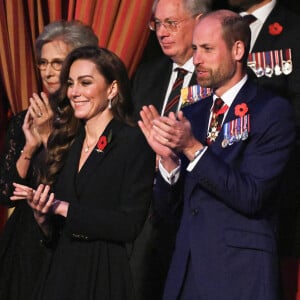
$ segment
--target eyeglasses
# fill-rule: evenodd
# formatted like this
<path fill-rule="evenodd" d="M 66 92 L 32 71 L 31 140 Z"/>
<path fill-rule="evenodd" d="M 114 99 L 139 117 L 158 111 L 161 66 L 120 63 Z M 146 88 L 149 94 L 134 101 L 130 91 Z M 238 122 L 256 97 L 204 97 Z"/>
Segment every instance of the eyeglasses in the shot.
<path fill-rule="evenodd" d="M 37 64 L 39 70 L 44 71 L 47 67 L 49 63 L 53 69 L 57 71 L 60 71 L 62 67 L 63 61 L 64 60 L 56 59 L 55 59 L 50 62 L 46 59 L 41 59 Z"/>
<path fill-rule="evenodd" d="M 177 20 L 171 20 L 167 19 L 164 21 L 160 21 L 156 19 L 154 19 L 150 20 L 149 25 L 149 29 L 153 31 L 157 31 L 162 26 L 169 32 L 177 32 L 178 28 L 178 25 L 184 21 L 188 20 L 190 18 L 185 18 L 187 19 Z"/>

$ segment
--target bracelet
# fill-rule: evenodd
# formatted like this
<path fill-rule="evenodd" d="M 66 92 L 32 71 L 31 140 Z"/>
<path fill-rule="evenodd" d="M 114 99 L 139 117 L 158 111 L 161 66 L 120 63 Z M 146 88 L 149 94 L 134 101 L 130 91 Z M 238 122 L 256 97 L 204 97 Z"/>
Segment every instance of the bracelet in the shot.
<path fill-rule="evenodd" d="M 26 155 L 24 151 L 25 150 L 21 150 L 21 154 L 24 154 L 24 159 L 27 160 L 31 160 L 31 157 L 26 156 Z"/>

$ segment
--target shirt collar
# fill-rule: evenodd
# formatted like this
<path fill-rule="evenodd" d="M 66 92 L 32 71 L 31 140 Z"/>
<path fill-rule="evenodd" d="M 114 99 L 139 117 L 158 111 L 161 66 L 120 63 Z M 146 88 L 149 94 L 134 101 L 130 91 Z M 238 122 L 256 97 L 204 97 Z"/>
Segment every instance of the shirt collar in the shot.
<path fill-rule="evenodd" d="M 178 65 L 177 63 L 173 62 L 173 70 L 174 72 L 176 68 L 182 68 L 189 72 L 189 73 L 193 73 L 194 71 L 194 67 L 193 60 L 192 56 L 186 63 L 182 65 Z"/>
<path fill-rule="evenodd" d="M 240 81 L 228 90 L 222 95 L 220 96 L 224 102 L 229 108 L 236 97 L 238 93 L 247 80 L 248 79 L 248 75 L 246 74 Z M 213 95 L 213 100 L 214 100 L 219 97 L 218 96 L 214 94 Z"/>
<path fill-rule="evenodd" d="M 270 2 L 263 6 L 257 9 L 251 13 L 254 16 L 263 24 L 275 6 L 276 4 L 276 0 L 271 0 Z M 244 16 L 248 14 L 248 12 L 244 12 L 244 11 L 239 14 L 242 16 Z"/>

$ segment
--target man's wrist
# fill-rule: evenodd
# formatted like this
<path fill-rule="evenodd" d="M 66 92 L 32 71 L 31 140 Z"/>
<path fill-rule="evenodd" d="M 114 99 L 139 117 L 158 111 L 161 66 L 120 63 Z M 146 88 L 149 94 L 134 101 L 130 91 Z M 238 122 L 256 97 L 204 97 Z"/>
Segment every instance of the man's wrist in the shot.
<path fill-rule="evenodd" d="M 193 146 L 186 149 L 184 151 L 185 156 L 189 159 L 190 162 L 194 161 L 202 152 L 205 148 L 200 142 L 198 142 L 193 145 Z"/>
<path fill-rule="evenodd" d="M 196 160 L 203 152 L 206 148 L 207 147 L 202 147 L 202 148 L 195 151 L 193 160 L 192 161 Z"/>

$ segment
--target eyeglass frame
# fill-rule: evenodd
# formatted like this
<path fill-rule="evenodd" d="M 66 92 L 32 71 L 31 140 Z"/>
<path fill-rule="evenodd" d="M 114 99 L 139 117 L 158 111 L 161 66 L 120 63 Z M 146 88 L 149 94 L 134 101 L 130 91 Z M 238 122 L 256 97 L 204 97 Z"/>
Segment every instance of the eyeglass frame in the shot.
<path fill-rule="evenodd" d="M 41 71 L 45 71 L 47 68 L 49 64 L 50 64 L 52 68 L 56 71 L 60 71 L 62 67 L 63 61 L 64 60 L 58 59 L 54 59 L 51 61 L 50 62 L 46 59 L 40 59 L 37 64 L 38 69 Z M 55 66 L 55 64 L 58 64 L 59 67 Z"/>
<path fill-rule="evenodd" d="M 159 29 L 162 25 L 167 31 L 172 33 L 177 32 L 179 24 L 190 19 L 194 18 L 196 16 L 192 16 L 179 20 L 175 20 L 173 21 L 172 19 L 168 18 L 163 21 L 158 21 L 157 19 L 153 18 L 149 21 L 148 26 L 150 30 L 155 32 L 158 30 L 157 26 L 159 25 Z M 173 30 L 172 28 L 173 25 Z"/>

